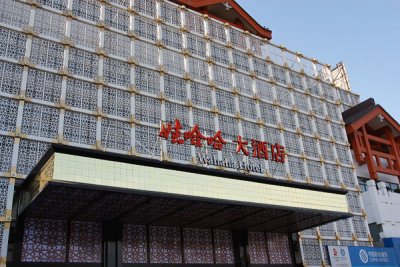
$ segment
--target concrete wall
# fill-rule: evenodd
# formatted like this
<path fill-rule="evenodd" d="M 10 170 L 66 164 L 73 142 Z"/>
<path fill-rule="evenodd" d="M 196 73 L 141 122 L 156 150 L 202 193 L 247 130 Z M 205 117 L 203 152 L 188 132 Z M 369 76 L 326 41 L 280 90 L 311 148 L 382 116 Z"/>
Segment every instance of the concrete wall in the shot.
<path fill-rule="evenodd" d="M 378 183 L 378 190 L 374 180 L 367 181 L 368 191 L 362 193 L 363 200 L 365 209 L 367 213 L 367 219 L 370 224 L 375 223 L 381 226 L 382 230 L 383 231 L 379 233 L 381 238 L 400 237 L 400 194 L 387 191 L 385 183 L 383 182 Z"/>

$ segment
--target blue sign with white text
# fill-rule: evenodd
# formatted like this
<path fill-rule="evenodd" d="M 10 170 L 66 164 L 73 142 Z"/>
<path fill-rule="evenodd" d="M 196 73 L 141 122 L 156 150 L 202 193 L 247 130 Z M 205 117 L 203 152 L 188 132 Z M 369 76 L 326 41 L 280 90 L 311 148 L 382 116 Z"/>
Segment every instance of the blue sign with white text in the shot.
<path fill-rule="evenodd" d="M 385 248 L 363 247 L 350 246 L 348 247 L 351 263 L 353 267 L 363 267 L 367 266 L 372 267 L 399 267 L 395 251 L 393 248 Z"/>

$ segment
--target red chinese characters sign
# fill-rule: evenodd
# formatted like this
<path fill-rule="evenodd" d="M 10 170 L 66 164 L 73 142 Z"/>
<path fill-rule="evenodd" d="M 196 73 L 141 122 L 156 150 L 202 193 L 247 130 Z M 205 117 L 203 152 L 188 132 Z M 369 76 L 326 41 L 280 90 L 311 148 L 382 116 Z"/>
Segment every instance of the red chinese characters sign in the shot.
<path fill-rule="evenodd" d="M 224 146 L 227 142 L 223 139 L 221 130 L 217 132 L 212 136 L 206 136 L 201 133 L 197 124 L 189 131 L 183 132 L 181 122 L 176 118 L 174 126 L 171 122 L 166 123 L 162 123 L 159 135 L 160 137 L 170 141 L 174 144 L 182 145 L 188 142 L 197 147 L 201 147 L 206 144 L 217 150 L 222 150 Z M 268 142 L 252 139 L 250 141 L 250 149 L 249 146 L 249 141 L 246 141 L 242 136 L 238 135 L 234 141 L 237 145 L 236 149 L 236 153 L 255 158 L 276 161 L 274 162 L 285 163 L 285 147 L 277 143 L 271 144 Z"/>

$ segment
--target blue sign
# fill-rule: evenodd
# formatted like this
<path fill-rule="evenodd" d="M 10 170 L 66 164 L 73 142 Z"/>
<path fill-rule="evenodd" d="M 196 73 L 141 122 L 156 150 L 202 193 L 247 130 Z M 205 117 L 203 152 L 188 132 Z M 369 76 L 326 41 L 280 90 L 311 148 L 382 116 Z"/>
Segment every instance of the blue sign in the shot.
<path fill-rule="evenodd" d="M 393 248 L 382 248 L 364 247 L 350 246 L 348 247 L 350 258 L 350 260 L 353 267 L 363 267 L 367 266 L 372 267 L 399 267 L 395 251 Z"/>

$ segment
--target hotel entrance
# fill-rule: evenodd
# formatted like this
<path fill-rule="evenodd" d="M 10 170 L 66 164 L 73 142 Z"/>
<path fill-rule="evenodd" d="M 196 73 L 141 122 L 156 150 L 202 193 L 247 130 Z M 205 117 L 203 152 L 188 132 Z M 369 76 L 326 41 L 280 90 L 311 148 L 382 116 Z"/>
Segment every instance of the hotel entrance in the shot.
<path fill-rule="evenodd" d="M 283 184 L 260 182 L 247 175 L 227 173 L 188 166 L 182 166 L 169 163 L 62 146 L 53 146 L 46 154 L 24 182 L 19 187 L 17 226 L 11 237 L 12 244 L 8 259 L 8 266 L 100 266 L 104 267 L 165 266 L 295 266 L 294 250 L 291 234 L 309 228 L 349 216 L 345 196 L 346 191 L 319 188 L 291 183 Z"/>

